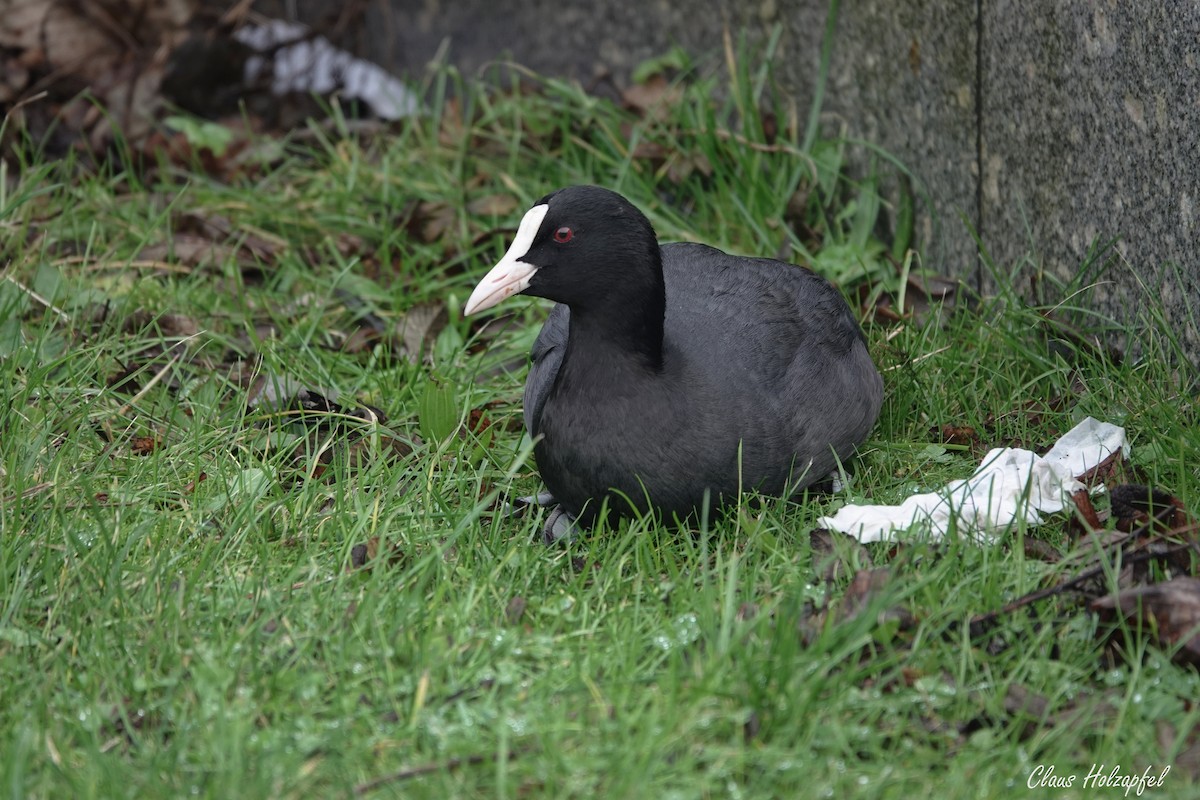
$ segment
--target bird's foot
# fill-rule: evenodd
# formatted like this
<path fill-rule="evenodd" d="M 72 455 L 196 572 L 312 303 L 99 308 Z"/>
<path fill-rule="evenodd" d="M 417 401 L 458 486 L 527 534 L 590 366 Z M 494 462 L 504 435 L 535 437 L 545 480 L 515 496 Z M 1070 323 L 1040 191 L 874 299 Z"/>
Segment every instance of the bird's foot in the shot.
<path fill-rule="evenodd" d="M 506 504 L 505 511 L 505 516 L 512 518 L 518 518 L 524 515 L 530 507 L 543 507 L 555 504 L 556 500 L 550 492 L 546 491 L 534 495 L 518 497 L 510 503 Z"/>
<path fill-rule="evenodd" d="M 541 541 L 547 546 L 559 543 L 569 543 L 575 540 L 579 531 L 575 517 L 558 505 L 550 514 L 541 532 Z"/>
<path fill-rule="evenodd" d="M 577 537 L 579 529 L 574 516 L 557 505 L 554 496 L 549 492 L 541 492 L 535 495 L 518 497 L 506 506 L 505 515 L 511 518 L 520 518 L 532 507 L 556 506 L 550 513 L 540 533 L 542 544 L 551 545 L 562 542 L 569 543 Z"/>

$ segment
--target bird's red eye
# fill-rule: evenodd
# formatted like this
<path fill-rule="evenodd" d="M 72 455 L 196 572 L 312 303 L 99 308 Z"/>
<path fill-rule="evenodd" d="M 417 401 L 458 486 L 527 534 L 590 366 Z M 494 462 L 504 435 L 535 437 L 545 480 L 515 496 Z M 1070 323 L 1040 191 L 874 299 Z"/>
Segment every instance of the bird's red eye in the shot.
<path fill-rule="evenodd" d="M 556 230 L 553 236 L 554 240 L 559 243 L 567 243 L 573 238 L 573 230 L 569 227 L 563 226 Z"/>

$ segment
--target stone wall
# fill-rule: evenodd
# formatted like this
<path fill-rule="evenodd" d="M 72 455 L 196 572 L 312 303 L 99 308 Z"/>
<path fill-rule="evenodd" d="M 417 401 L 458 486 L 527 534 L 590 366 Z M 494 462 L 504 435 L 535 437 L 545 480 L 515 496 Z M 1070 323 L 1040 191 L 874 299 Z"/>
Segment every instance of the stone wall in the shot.
<path fill-rule="evenodd" d="M 1118 238 L 1115 262 L 1085 302 L 1118 320 L 1149 296 L 1158 297 L 1195 358 L 1200 358 L 1200 67 L 1200 5 L 1190 2 L 1133 3 L 1114 0 L 1065 0 L 1056 4 L 1009 0 L 863 0 L 840 4 L 832 70 L 824 104 L 826 125 L 895 153 L 927 188 L 933 203 L 917 226 L 927 266 L 987 286 L 990 280 L 967 224 L 976 229 L 997 269 L 1073 279 L 1094 241 Z M 828 4 L 823 0 L 760 0 L 750 2 L 685 0 L 530 0 L 380 0 L 369 5 L 367 27 L 359 33 L 368 56 L 402 73 L 418 74 L 441 47 L 466 72 L 507 57 L 543 72 L 575 76 L 585 83 L 605 69 L 620 75 L 677 43 L 693 54 L 718 54 L 724 29 L 760 38 L 777 25 L 783 32 L 775 67 L 778 80 L 807 109 L 816 76 Z M 316 10 L 329 4 L 308 0 Z"/>

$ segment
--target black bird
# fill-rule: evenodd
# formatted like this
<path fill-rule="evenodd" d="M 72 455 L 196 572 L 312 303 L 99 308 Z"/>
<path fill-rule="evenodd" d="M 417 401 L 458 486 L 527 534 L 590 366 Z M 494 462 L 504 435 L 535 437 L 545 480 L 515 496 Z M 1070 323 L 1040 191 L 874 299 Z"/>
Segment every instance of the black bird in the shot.
<path fill-rule="evenodd" d="M 524 395 L 524 422 L 535 443 L 534 455 L 544 483 L 565 512 L 589 527 L 606 506 L 609 519 L 654 510 L 670 520 L 690 516 L 708 500 L 719 508 L 749 490 L 785 497 L 826 476 L 869 434 L 881 407 L 883 386 L 858 323 L 836 288 L 811 271 L 771 259 L 735 256 L 698 243 L 659 244 L 649 220 L 622 195 L 596 186 L 571 186 L 546 195 L 526 213 L 507 253 L 474 289 L 463 311 L 469 316 L 520 292 L 557 302 L 534 344 Z M 564 532 L 546 527 L 549 539 Z"/>

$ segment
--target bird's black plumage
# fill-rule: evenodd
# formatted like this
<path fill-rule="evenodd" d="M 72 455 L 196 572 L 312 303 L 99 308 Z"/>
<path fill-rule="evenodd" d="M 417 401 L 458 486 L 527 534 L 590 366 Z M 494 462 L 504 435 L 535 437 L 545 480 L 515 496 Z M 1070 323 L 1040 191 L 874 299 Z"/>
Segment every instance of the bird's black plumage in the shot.
<path fill-rule="evenodd" d="M 845 301 L 827 281 L 808 270 L 774 260 L 734 256 L 700 244 L 659 244 L 648 220 L 622 196 L 599 187 L 579 186 L 549 194 L 528 213 L 513 247 L 471 297 L 467 313 L 488 307 L 516 290 L 557 301 L 534 345 L 525 391 L 525 424 L 535 441 L 535 457 L 543 480 L 562 507 L 585 524 L 593 523 L 605 499 L 611 513 L 619 516 L 653 509 L 669 517 L 691 515 L 708 497 L 721 504 L 747 489 L 775 495 L 789 494 L 827 475 L 863 441 L 876 420 L 882 400 L 882 381 L 868 353 L 864 336 Z"/>

